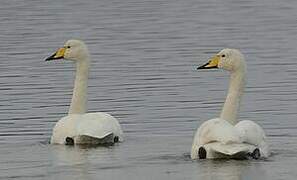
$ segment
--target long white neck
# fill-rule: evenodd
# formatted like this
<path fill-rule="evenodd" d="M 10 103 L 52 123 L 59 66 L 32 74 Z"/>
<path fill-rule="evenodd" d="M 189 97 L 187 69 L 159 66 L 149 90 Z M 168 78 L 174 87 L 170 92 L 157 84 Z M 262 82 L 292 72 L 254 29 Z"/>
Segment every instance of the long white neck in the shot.
<path fill-rule="evenodd" d="M 246 71 L 245 67 L 244 67 L 232 72 L 231 71 L 230 83 L 227 96 L 221 113 L 220 118 L 221 118 L 229 122 L 234 125 L 237 123 L 237 116 L 239 109 L 240 104 L 241 96 L 243 93 L 244 88 L 245 84 L 245 71 Z"/>
<path fill-rule="evenodd" d="M 89 64 L 89 57 L 87 57 L 83 60 L 78 60 L 76 63 L 76 74 L 74 86 L 73 94 L 69 110 L 68 114 L 81 114 L 86 113 L 87 99 L 87 88 L 88 84 Z"/>

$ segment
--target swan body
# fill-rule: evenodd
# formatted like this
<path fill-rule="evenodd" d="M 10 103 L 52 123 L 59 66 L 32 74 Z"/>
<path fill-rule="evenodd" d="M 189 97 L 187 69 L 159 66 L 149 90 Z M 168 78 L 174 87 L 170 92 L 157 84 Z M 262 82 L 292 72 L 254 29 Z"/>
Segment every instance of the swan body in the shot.
<path fill-rule="evenodd" d="M 256 159 L 260 157 L 268 157 L 270 153 L 266 140 L 265 134 L 262 128 L 257 124 L 252 121 L 246 120 L 238 122 L 237 119 L 237 115 L 240 103 L 240 99 L 244 88 L 246 67 L 243 56 L 237 49 L 223 49 L 207 63 L 197 68 L 202 69 L 221 68 L 231 72 L 230 84 L 227 97 L 222 110 L 220 117 L 208 120 L 201 124 L 201 125 L 197 130 L 193 142 L 191 152 L 191 159 L 206 158 L 212 159 L 219 158 L 236 158 L 245 159 L 251 157 Z"/>
<path fill-rule="evenodd" d="M 47 57 L 46 61 L 63 59 L 72 61 L 76 63 L 76 75 L 75 82 L 72 99 L 69 110 L 68 115 L 60 119 L 56 124 L 53 130 L 53 132 L 50 143 L 55 144 L 89 144 L 87 145 L 96 144 L 112 144 L 119 141 L 123 141 L 123 133 L 119 123 L 115 118 L 110 115 L 106 113 L 101 112 L 91 113 L 86 113 L 87 93 L 87 85 L 89 70 L 89 64 L 90 62 L 88 50 L 86 46 L 82 41 L 76 40 L 70 40 L 65 43 L 64 47 L 58 49 L 58 51 L 48 58 Z"/>
<path fill-rule="evenodd" d="M 53 134 L 51 140 L 51 144 L 64 144 L 67 137 L 73 138 L 76 144 L 88 144 L 91 142 L 85 139 L 86 136 L 91 137 L 98 139 L 98 141 L 95 141 L 91 144 L 104 144 L 109 142 L 105 142 L 104 138 L 111 134 L 115 137 L 119 137 L 119 141 L 122 141 L 122 132 L 120 126 L 118 122 L 115 118 L 110 115 L 106 113 L 98 112 L 99 113 L 72 114 L 64 117 L 57 122 L 53 130 Z M 115 141 L 112 138 L 111 141 Z"/>
<path fill-rule="evenodd" d="M 247 120 L 241 121 L 234 126 L 227 121 L 219 118 L 215 118 L 204 122 L 198 129 L 194 137 L 193 143 L 191 151 L 191 158 L 195 159 L 199 158 L 198 151 L 201 146 L 204 147 L 207 153 L 207 158 L 211 159 L 220 158 L 232 158 L 245 159 L 247 154 L 253 152 L 256 148 L 260 148 L 260 157 L 269 157 L 269 151 L 264 131 L 259 125 L 251 121 Z"/>

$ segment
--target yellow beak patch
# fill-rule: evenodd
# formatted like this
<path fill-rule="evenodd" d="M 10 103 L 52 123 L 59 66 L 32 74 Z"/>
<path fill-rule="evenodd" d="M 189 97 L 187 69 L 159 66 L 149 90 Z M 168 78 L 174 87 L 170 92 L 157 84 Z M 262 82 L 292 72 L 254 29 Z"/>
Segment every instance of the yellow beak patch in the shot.
<path fill-rule="evenodd" d="M 55 54 L 53 58 L 57 59 L 58 58 L 63 58 L 64 56 L 64 54 L 66 50 L 63 46 L 62 48 L 59 48 Z"/>
<path fill-rule="evenodd" d="M 219 61 L 219 56 L 214 56 L 205 67 L 208 68 L 218 67 Z"/>
<path fill-rule="evenodd" d="M 207 69 L 218 68 L 219 60 L 220 60 L 220 56 L 217 55 L 215 56 L 211 59 L 205 64 L 201 66 L 200 66 L 196 69 Z"/>
<path fill-rule="evenodd" d="M 63 59 L 64 57 L 64 53 L 65 55 L 66 48 L 62 47 L 64 48 L 59 48 L 54 54 L 44 60 L 46 61 L 50 61 L 54 60 Z"/>

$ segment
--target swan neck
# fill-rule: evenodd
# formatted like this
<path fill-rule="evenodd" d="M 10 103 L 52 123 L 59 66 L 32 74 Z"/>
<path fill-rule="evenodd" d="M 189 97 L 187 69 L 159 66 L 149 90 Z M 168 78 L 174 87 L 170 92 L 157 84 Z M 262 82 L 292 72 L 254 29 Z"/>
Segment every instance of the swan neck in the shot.
<path fill-rule="evenodd" d="M 83 60 L 78 60 L 76 63 L 76 75 L 74 85 L 73 95 L 72 98 L 68 114 L 81 114 L 86 113 L 87 99 L 87 88 L 88 84 L 89 66 L 89 57 L 87 57 Z"/>
<path fill-rule="evenodd" d="M 225 120 L 229 122 L 234 125 L 237 123 L 237 117 L 239 109 L 241 97 L 242 96 L 245 84 L 245 68 L 243 68 L 236 71 L 232 72 L 231 71 L 230 82 L 228 92 L 223 108 L 221 114 L 220 118 Z"/>

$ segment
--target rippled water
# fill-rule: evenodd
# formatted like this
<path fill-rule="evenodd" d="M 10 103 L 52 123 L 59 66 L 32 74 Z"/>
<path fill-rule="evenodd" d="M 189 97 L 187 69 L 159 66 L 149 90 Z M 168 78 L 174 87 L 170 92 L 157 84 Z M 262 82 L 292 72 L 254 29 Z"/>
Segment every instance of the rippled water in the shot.
<path fill-rule="evenodd" d="M 295 179 L 297 158 L 297 79 L 296 42 L 297 26 L 297 2 L 293 0 L 228 0 L 224 1 L 216 0 L 205 1 L 201 0 L 100 0 L 67 0 L 63 1 L 12 0 L 1 2 L 0 11 L 0 93 L 0 179 L 125 179 Z M 199 124 L 208 119 L 218 116 L 222 105 L 228 84 L 228 73 L 220 71 L 197 72 L 194 68 L 224 47 L 239 48 L 245 54 L 248 66 L 248 82 L 240 114 L 241 118 L 254 120 L 265 129 L 274 155 L 266 161 L 191 161 L 189 156 L 193 135 Z M 65 62 L 48 63 L 43 60 L 71 37 L 82 39 L 88 44 L 93 59 L 89 87 L 89 111 L 104 111 L 110 113 L 119 119 L 125 133 L 126 141 L 113 147 L 85 149 L 48 145 L 53 125 L 67 112 L 72 92 L 74 71 L 73 63 Z"/>

